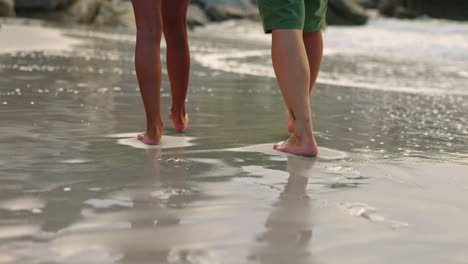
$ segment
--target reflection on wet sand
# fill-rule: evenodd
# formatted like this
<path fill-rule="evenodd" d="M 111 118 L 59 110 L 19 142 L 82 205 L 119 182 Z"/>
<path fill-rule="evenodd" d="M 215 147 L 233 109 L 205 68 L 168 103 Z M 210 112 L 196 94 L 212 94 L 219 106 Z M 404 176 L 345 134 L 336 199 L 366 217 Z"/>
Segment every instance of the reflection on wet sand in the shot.
<path fill-rule="evenodd" d="M 311 263 L 310 247 L 309 244 L 312 238 L 313 221 L 313 202 L 307 194 L 307 185 L 309 177 L 313 177 L 311 173 L 317 159 L 310 159 L 291 156 L 288 156 L 287 165 L 287 169 L 290 175 L 286 184 L 278 199 L 272 206 L 272 210 L 265 223 L 265 230 L 257 236 L 257 240 L 260 245 L 253 254 L 252 258 L 266 264 L 300 263 Z"/>
<path fill-rule="evenodd" d="M 68 252 L 69 256 L 86 254 L 91 260 L 99 256 L 108 256 L 100 260 L 106 263 L 118 260 L 124 263 L 144 263 L 150 259 L 158 263 L 167 263 L 172 250 L 176 245 L 181 246 L 199 238 L 202 233 L 203 227 L 179 227 L 184 215 L 184 209 L 192 200 L 190 187 L 185 184 L 188 166 L 188 162 L 184 159 L 183 148 L 173 149 L 168 154 L 170 158 L 164 158 L 163 149 L 157 148 L 145 149 L 144 160 L 144 175 L 134 175 L 134 183 L 125 190 L 112 194 L 109 199 L 96 199 L 89 203 L 95 207 L 94 211 L 85 213 L 86 218 L 73 224 L 65 230 L 59 231 L 65 235 L 60 237 L 51 242 L 60 252 Z M 122 208 L 117 211 L 111 209 L 116 206 Z M 168 166 L 162 166 L 167 163 L 171 164 Z"/>
<path fill-rule="evenodd" d="M 148 234 L 136 239 L 147 240 L 150 247 L 152 239 L 157 239 L 164 243 L 168 236 L 174 237 L 176 234 L 157 232 L 161 229 L 165 229 L 174 230 L 181 221 L 183 214 L 174 213 L 172 208 L 183 209 L 191 200 L 190 191 L 185 183 L 188 163 L 184 161 L 183 152 L 183 148 L 176 148 L 170 155 L 169 161 L 173 163 L 169 166 L 166 180 L 167 186 L 161 182 L 161 173 L 162 149 L 159 148 L 145 149 L 145 171 L 141 185 L 144 188 L 135 190 L 130 195 L 134 205 L 131 211 L 140 212 L 146 212 L 150 214 L 143 218 L 133 218 L 131 221 L 131 228 L 137 230 L 148 230 Z M 150 259 L 156 263 L 166 263 L 170 253 L 171 249 L 170 245 L 164 246 L 153 244 L 154 250 L 149 250 L 144 254 L 126 246 L 122 247 L 123 258 L 120 260 L 124 263 L 139 263 L 144 261 Z M 177 239 L 183 241 L 183 235 L 179 233 Z M 154 236 L 150 239 L 149 235 Z M 125 252 L 127 249 L 132 250 Z"/>

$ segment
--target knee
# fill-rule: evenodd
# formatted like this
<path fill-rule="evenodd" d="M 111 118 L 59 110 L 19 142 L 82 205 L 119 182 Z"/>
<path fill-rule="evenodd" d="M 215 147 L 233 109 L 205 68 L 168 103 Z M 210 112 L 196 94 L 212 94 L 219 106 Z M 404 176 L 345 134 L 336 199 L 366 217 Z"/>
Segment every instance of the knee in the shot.
<path fill-rule="evenodd" d="M 178 40 L 186 38 L 187 33 L 187 29 L 186 22 L 184 21 L 169 21 L 171 22 L 166 22 L 164 25 L 164 34 L 166 38 L 171 39 L 176 39 Z"/>
<path fill-rule="evenodd" d="M 148 41 L 152 41 L 159 42 L 161 41 L 162 31 L 161 27 L 152 26 L 138 25 L 137 28 L 137 34 L 138 38 L 147 40 Z"/>

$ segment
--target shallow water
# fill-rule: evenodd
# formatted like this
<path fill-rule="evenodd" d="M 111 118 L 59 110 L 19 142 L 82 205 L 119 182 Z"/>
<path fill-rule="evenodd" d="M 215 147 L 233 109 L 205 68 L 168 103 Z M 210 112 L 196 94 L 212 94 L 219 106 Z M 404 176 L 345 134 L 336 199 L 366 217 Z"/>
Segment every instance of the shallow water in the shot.
<path fill-rule="evenodd" d="M 55 48 L 4 52 L 0 56 L 0 255 L 0 263 L 393 263 L 467 263 L 468 231 L 465 224 L 468 220 L 467 100 L 468 94 L 466 67 L 468 24 L 434 20 L 402 21 L 377 19 L 364 28 L 332 27 L 325 34 L 327 48 L 319 83 L 314 91 L 312 102 L 317 139 L 322 150 L 318 160 L 279 154 L 271 149 L 271 144 L 287 137 L 283 105 L 272 73 L 268 37 L 263 35 L 258 24 L 242 21 L 209 26 L 191 33 L 193 68 L 188 103 L 191 121 L 189 130 L 183 135 L 173 131 L 169 120 L 165 118 L 165 136 L 162 147 L 144 148 L 133 138 L 144 126 L 144 116 L 133 68 L 133 32 L 91 31 L 78 28 L 49 29 L 61 32 L 66 41 Z M 162 110 L 170 106 L 169 84 L 164 74 Z M 427 27 L 439 26 L 443 40 Z M 29 26 L 31 31 L 42 30 L 36 26 Z"/>

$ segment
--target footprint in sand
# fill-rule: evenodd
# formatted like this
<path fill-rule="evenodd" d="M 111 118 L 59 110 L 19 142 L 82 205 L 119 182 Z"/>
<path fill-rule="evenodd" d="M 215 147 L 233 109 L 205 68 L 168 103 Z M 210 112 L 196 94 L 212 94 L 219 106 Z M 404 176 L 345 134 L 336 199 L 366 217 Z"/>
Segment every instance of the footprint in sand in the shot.
<path fill-rule="evenodd" d="M 136 132 L 134 133 L 124 133 L 107 135 L 106 137 L 111 138 L 118 138 L 117 143 L 119 144 L 142 149 L 148 149 L 159 148 L 163 149 L 170 148 L 176 148 L 193 146 L 194 144 L 190 142 L 193 141 L 194 137 L 188 137 L 183 135 L 175 136 L 169 136 L 163 135 L 161 140 L 161 144 L 157 145 L 147 145 L 137 139 L 136 136 L 140 133 Z"/>

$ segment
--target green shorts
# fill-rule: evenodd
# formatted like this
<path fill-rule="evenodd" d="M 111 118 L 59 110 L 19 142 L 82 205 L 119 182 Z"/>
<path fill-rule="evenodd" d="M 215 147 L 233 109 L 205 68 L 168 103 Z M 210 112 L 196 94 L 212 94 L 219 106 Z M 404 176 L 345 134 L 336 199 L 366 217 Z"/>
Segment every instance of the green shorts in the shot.
<path fill-rule="evenodd" d="M 275 29 L 301 29 L 305 32 L 311 32 L 323 29 L 326 25 L 325 19 L 328 0 L 257 0 L 262 21 L 265 33 L 270 33 Z"/>

